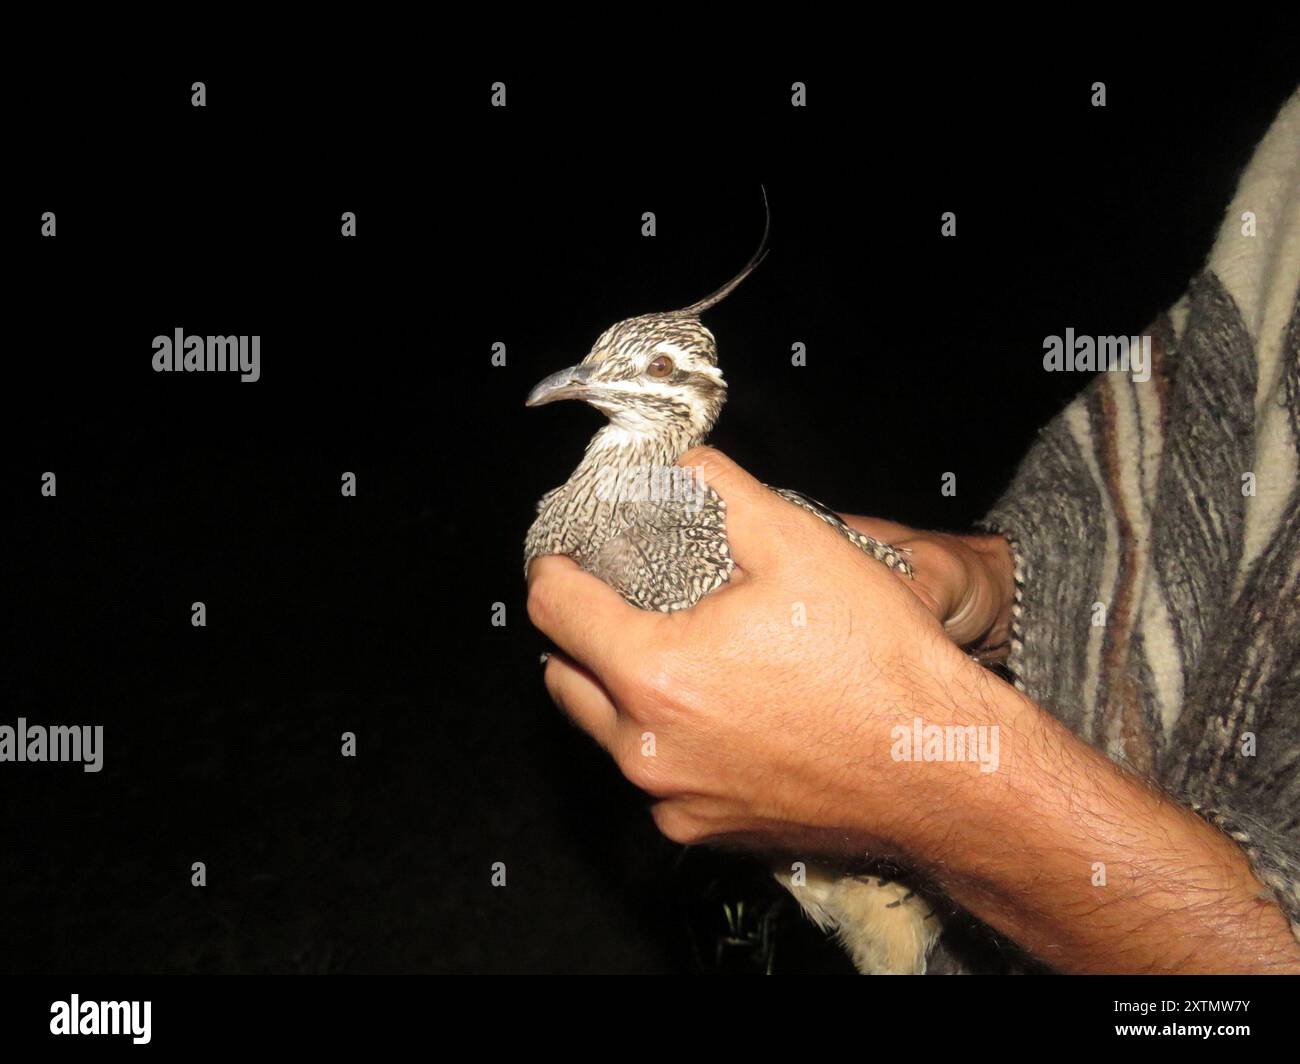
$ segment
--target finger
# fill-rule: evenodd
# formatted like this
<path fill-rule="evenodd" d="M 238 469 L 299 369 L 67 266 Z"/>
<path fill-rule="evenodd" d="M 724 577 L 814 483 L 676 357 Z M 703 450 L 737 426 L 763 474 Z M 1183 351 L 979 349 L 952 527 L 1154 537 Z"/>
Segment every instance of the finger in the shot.
<path fill-rule="evenodd" d="M 626 662 L 639 645 L 644 645 L 656 623 L 663 620 L 664 615 L 636 609 L 605 583 L 580 568 L 571 559 L 561 556 L 546 556 L 534 560 L 529 568 L 528 613 L 534 625 L 553 640 L 568 655 L 600 676 L 621 661 Z"/>
<path fill-rule="evenodd" d="M 544 674 L 545 685 L 554 702 L 581 728 L 590 735 L 607 750 L 612 750 L 617 736 L 619 720 L 617 708 L 601 684 L 590 672 L 561 653 L 551 653 L 548 659 Z"/>
<path fill-rule="evenodd" d="M 787 518 L 788 504 L 745 470 L 721 452 L 709 447 L 697 447 L 686 452 L 677 460 L 680 466 L 689 468 L 721 497 L 726 506 L 726 532 L 732 557 L 742 569 L 755 572 L 777 561 L 771 532 L 774 524 Z"/>
<path fill-rule="evenodd" d="M 975 545 L 981 541 L 973 537 L 962 537 L 955 540 L 953 552 L 961 567 L 960 587 L 961 593 L 953 596 L 944 623 L 947 634 L 961 647 L 984 640 L 999 618 L 998 588 Z"/>

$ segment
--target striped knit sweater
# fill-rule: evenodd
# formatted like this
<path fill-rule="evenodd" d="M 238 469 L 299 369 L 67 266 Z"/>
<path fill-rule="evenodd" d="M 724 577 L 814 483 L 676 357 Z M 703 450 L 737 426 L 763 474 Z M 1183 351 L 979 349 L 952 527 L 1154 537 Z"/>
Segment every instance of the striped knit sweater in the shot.
<path fill-rule="evenodd" d="M 982 523 L 1012 543 L 1017 586 L 1009 667 L 1019 688 L 1108 755 L 1149 778 L 1236 840 L 1300 940 L 1300 421 L 1300 95 L 1297 89 L 1263 140 L 1242 177 L 1205 268 L 1179 302 L 1151 326 L 1151 379 L 1135 383 L 1132 373 L 1100 372 L 1079 397 L 1041 433 L 1003 498 Z"/>

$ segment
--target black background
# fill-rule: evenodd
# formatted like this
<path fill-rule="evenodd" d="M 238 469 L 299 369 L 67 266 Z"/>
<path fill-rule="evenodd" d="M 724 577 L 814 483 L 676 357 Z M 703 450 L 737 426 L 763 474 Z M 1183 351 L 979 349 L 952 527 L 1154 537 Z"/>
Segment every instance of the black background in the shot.
<path fill-rule="evenodd" d="M 601 329 L 624 316 L 688 304 L 714 289 L 748 258 L 762 229 L 761 182 L 772 201 L 771 257 L 709 317 L 732 395 L 712 441 L 768 483 L 796 487 L 837 507 L 932 527 L 965 528 L 994 502 L 1035 433 L 1086 381 L 1040 367 L 1047 334 L 1135 334 L 1178 298 L 1208 252 L 1241 168 L 1297 78 L 1284 49 L 1210 76 L 1193 53 L 1159 65 L 1120 47 L 1074 63 L 1055 54 L 969 67 L 919 54 L 904 67 L 812 58 L 661 67 L 484 62 L 469 76 L 435 78 L 408 65 L 282 70 L 236 61 L 107 70 L 91 90 L 52 67 L 27 79 L 13 104 L 9 319 L 17 323 L 3 384 L 3 722 L 105 725 L 105 766 L 0 764 L 0 968 L 13 972 L 713 971 L 723 901 L 782 906 L 759 862 L 677 848 L 656 836 L 641 798 L 547 700 L 537 659 L 545 644 L 526 619 L 520 549 L 536 497 L 568 476 L 601 416 L 571 403 L 526 412 L 522 400 L 536 379 L 582 358 Z M 261 335 L 262 380 L 152 372 L 152 337 L 185 332 Z M 847 971 L 838 953 L 786 906 L 779 908 L 778 971 Z M 508 83 L 508 108 L 488 107 L 491 81 Z M 788 106 L 793 80 L 808 82 L 808 108 Z M 359 757 L 338 756 L 342 731 L 358 734 Z M 940 214 L 957 212 L 958 238 L 939 237 Z M 58 237 L 38 236 L 44 210 L 57 211 Z M 207 108 L 190 107 L 191 81 L 207 82 Z M 339 236 L 341 212 L 357 212 L 358 237 Z M 358 474 L 357 498 L 339 496 L 342 471 Z M 507 862 L 509 887 L 490 886 L 492 862 Z M 190 864 L 207 862 L 208 887 L 190 886 Z M 1089 106 L 1094 80 L 1107 82 L 1108 107 Z M 39 495 L 45 470 L 58 473 L 58 498 Z M 192 601 L 207 603 L 208 627 L 190 626 Z M 640 236 L 642 212 L 657 213 L 658 236 Z M 807 344 L 808 366 L 790 367 L 793 342 Z M 940 496 L 942 473 L 957 474 L 957 496 Z M 507 343 L 507 367 L 489 364 L 495 341 Z M 490 625 L 496 601 L 507 604 L 508 626 Z"/>

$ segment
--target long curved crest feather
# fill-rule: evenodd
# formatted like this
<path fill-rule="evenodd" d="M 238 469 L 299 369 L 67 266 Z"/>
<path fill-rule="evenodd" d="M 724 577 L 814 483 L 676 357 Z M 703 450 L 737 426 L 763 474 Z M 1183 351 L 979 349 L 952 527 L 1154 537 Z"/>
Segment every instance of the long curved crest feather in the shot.
<path fill-rule="evenodd" d="M 764 230 L 758 248 L 738 274 L 713 293 L 701 300 L 687 307 L 671 312 L 674 316 L 687 317 L 695 317 L 719 303 L 725 298 L 759 266 L 768 253 L 767 242 L 770 230 L 770 208 L 764 186 L 760 186 L 764 200 L 765 216 Z"/>

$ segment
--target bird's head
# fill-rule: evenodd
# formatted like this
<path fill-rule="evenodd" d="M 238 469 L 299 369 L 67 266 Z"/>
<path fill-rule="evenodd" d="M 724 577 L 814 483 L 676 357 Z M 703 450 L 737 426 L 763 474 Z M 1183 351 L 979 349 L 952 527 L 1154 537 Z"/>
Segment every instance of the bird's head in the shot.
<path fill-rule="evenodd" d="M 681 310 L 643 315 L 618 322 L 603 332 L 581 363 L 545 377 L 529 394 L 526 406 L 538 406 L 562 399 L 581 399 L 605 413 L 616 428 L 639 437 L 671 436 L 689 444 L 702 440 L 712 427 L 726 399 L 726 383 L 718 366 L 716 339 L 700 321 L 700 315 L 729 295 L 765 258 L 768 229 L 766 224 L 762 241 L 745 268 L 713 294 Z"/>
<path fill-rule="evenodd" d="M 726 384 L 717 365 L 716 339 L 697 317 L 668 314 L 648 314 L 627 319 L 607 329 L 596 341 L 587 357 L 579 364 L 548 376 L 531 391 L 526 405 L 538 406 L 562 399 L 582 399 L 603 412 L 615 426 L 639 437 L 684 432 L 702 437 L 712 428 L 725 400 Z"/>

